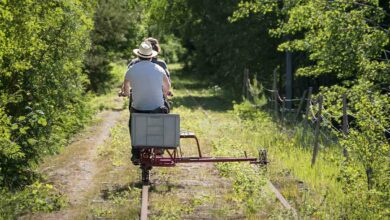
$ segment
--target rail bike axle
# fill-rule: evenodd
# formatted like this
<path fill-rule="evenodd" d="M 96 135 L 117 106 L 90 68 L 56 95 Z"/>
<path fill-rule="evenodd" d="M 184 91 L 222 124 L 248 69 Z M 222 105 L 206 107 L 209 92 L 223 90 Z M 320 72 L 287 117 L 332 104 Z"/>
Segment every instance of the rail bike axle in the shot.
<path fill-rule="evenodd" d="M 141 167 L 150 167 L 150 168 L 154 166 L 159 167 L 172 167 L 179 163 L 202 163 L 229 162 L 249 162 L 252 164 L 260 164 L 264 165 L 268 163 L 267 160 L 267 153 L 264 149 L 259 152 L 259 158 L 251 157 L 247 157 L 245 152 L 245 157 L 206 157 L 202 156 L 202 155 L 198 139 L 195 134 L 191 132 L 186 131 L 180 133 L 180 138 L 191 138 L 195 140 L 197 145 L 198 155 L 197 157 L 184 157 L 182 153 L 181 148 L 173 148 L 153 147 L 145 148 L 141 150 L 141 162 L 140 160 Z M 168 156 L 163 156 L 162 153 L 163 151 Z"/>

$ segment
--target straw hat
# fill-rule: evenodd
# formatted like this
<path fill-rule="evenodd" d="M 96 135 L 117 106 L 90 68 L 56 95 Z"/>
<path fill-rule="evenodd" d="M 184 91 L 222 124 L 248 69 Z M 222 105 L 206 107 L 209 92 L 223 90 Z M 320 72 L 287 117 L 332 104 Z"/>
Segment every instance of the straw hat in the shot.
<path fill-rule="evenodd" d="M 158 53 L 152 49 L 152 45 L 146 42 L 142 42 L 139 47 L 139 49 L 135 49 L 134 48 L 133 53 L 140 57 L 147 58 L 151 58 L 157 55 Z"/>

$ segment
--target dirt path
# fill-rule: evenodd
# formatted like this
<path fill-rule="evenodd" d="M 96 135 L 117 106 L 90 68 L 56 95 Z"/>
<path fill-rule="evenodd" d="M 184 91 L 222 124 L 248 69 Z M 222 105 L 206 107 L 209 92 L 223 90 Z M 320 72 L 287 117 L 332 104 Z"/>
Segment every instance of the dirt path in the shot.
<path fill-rule="evenodd" d="M 98 166 L 97 162 L 98 152 L 98 147 L 103 144 L 106 139 L 109 138 L 110 130 L 117 122 L 121 113 L 117 111 L 105 111 L 98 114 L 97 117 L 98 122 L 80 135 L 78 135 L 72 143 L 59 155 L 48 158 L 43 165 L 41 169 L 41 172 L 47 175 L 48 182 L 53 184 L 58 189 L 68 198 L 69 204 L 66 208 L 58 212 L 47 214 L 37 214 L 24 219 L 77 219 L 78 211 L 86 202 L 88 190 L 92 188 L 94 183 L 92 181 L 94 176 L 98 174 Z"/>

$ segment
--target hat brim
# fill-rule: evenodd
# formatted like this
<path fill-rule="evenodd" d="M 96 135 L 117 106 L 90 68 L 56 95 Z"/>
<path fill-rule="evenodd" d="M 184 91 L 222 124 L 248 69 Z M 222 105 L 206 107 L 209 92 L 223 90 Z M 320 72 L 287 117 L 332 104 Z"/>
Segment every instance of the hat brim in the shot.
<path fill-rule="evenodd" d="M 148 55 L 143 54 L 139 52 L 139 49 L 134 49 L 133 52 L 134 54 L 140 57 L 145 58 L 151 58 L 157 56 L 158 52 L 153 50 L 152 49 L 152 54 Z"/>

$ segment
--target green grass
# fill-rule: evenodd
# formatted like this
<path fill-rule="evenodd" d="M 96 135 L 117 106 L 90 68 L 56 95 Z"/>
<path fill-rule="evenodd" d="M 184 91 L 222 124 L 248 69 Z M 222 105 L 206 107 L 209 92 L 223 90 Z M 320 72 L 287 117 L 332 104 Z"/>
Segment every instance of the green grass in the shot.
<path fill-rule="evenodd" d="M 291 201 L 302 217 L 307 218 L 330 219 L 340 217 L 343 211 L 342 206 L 346 201 L 342 190 L 342 186 L 337 179 L 340 174 L 340 163 L 343 159 L 340 147 L 323 141 L 315 166 L 311 167 L 312 148 L 312 134 L 309 130 L 303 131 L 302 126 L 298 125 L 291 129 L 280 129 L 279 124 L 272 119 L 267 113 L 257 110 L 253 118 L 243 119 L 239 104 L 235 110 L 234 105 L 228 94 L 221 90 L 181 74 L 178 78 L 173 77 L 175 86 L 178 90 L 174 99 L 175 106 L 180 106 L 179 113 L 185 117 L 190 113 L 189 120 L 182 120 L 183 126 L 198 133 L 199 137 L 210 141 L 213 146 L 209 153 L 224 156 L 243 156 L 245 151 L 252 156 L 256 156 L 258 148 L 264 148 L 268 150 L 270 163 L 267 174 L 287 199 Z M 240 173 L 235 172 L 235 165 L 219 165 L 220 171 L 225 166 L 231 166 L 228 170 L 234 180 L 240 181 Z M 246 201 L 252 201 L 246 208 L 256 207 L 256 198 L 261 196 L 255 194 L 255 198 L 245 198 Z M 249 180 L 249 184 L 257 185 L 255 183 L 263 178 L 260 174 L 257 180 Z M 238 170 L 251 170 L 247 167 L 242 168 L 240 164 Z M 195 110 L 198 114 L 190 114 Z"/>

